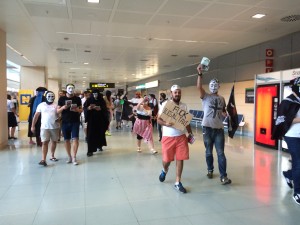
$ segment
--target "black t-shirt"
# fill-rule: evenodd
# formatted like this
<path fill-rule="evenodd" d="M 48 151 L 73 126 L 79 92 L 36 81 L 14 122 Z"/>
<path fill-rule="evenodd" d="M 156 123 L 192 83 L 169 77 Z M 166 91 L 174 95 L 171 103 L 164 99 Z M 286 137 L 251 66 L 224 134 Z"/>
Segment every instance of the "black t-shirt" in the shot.
<path fill-rule="evenodd" d="M 70 111 L 71 106 L 67 109 L 62 111 L 62 120 L 63 124 L 65 121 L 66 123 L 71 122 L 80 122 L 80 113 L 72 111 Z M 76 104 L 78 105 L 76 106 L 81 108 L 81 100 L 79 97 L 75 96 L 68 98 L 67 96 L 63 96 L 59 98 L 58 102 L 58 106 L 62 107 L 68 103 L 69 104 Z M 69 101 L 71 102 L 68 102 Z"/>

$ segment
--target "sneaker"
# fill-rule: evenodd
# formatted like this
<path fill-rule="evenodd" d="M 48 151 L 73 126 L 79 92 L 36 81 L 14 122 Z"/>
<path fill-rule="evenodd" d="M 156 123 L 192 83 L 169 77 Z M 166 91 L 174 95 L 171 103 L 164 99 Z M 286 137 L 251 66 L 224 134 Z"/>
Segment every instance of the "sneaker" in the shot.
<path fill-rule="evenodd" d="M 152 152 L 150 153 L 154 155 L 158 153 L 156 150 L 152 149 L 151 151 Z"/>
<path fill-rule="evenodd" d="M 208 171 L 207 176 L 210 180 L 211 179 L 213 178 L 213 171 Z"/>
<path fill-rule="evenodd" d="M 163 182 L 165 180 L 166 176 L 166 172 L 163 170 L 162 170 L 160 175 L 159 178 L 160 182 Z"/>
<path fill-rule="evenodd" d="M 183 186 L 181 182 L 180 181 L 177 185 L 175 182 L 174 188 L 181 193 L 186 193 L 187 192 L 185 188 Z"/>
<path fill-rule="evenodd" d="M 73 160 L 73 165 L 78 165 L 78 163 L 75 157 Z"/>
<path fill-rule="evenodd" d="M 283 171 L 282 173 L 285 179 L 288 186 L 292 189 L 293 187 L 293 180 L 289 179 L 287 175 L 287 171 Z"/>
<path fill-rule="evenodd" d="M 72 159 L 70 158 L 65 162 L 68 163 L 72 163 Z"/>
<path fill-rule="evenodd" d="M 106 136 L 111 136 L 111 133 L 108 131 L 105 132 Z"/>
<path fill-rule="evenodd" d="M 221 178 L 222 185 L 226 185 L 231 183 L 232 182 L 229 178 L 225 177 Z"/>
<path fill-rule="evenodd" d="M 47 166 L 47 163 L 43 160 L 42 159 L 39 163 L 39 165 Z"/>
<path fill-rule="evenodd" d="M 137 152 L 141 153 L 142 152 L 141 148 L 138 147 L 137 150 Z"/>
<path fill-rule="evenodd" d="M 296 203 L 296 204 L 300 205 L 300 194 L 295 194 L 294 193 L 293 198 Z"/>

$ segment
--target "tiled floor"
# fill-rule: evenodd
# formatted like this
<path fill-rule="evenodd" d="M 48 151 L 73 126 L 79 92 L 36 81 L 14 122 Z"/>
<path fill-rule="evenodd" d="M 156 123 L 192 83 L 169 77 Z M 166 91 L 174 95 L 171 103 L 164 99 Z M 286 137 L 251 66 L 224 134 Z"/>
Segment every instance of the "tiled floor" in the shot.
<path fill-rule="evenodd" d="M 161 148 L 155 132 L 155 146 L 159 154 L 151 155 L 143 143 L 143 153 L 136 153 L 135 140 L 129 128 L 124 128 L 120 131 L 112 130 L 112 136 L 107 137 L 108 145 L 103 152 L 96 153 L 93 157 L 86 158 L 86 145 L 81 137 L 78 157 L 80 165 L 65 164 L 66 156 L 63 143 L 58 143 L 56 156 L 60 159 L 57 163 L 48 161 L 48 167 L 43 167 L 38 165 L 41 155 L 41 148 L 28 145 L 26 124 L 21 124 L 18 134 L 19 139 L 15 141 L 10 140 L 7 148 L 0 151 L 0 225 L 100 225 L 118 224 L 127 225 L 216 225 L 223 224 L 237 225 L 270 224 L 275 225 L 289 224 L 294 225 L 299 223 L 300 207 L 293 202 L 292 193 L 282 177 L 281 171 L 289 167 L 288 154 L 254 145 L 251 137 L 237 136 L 233 139 L 226 139 L 226 153 L 228 165 L 228 174 L 234 183 L 227 186 L 221 185 L 218 177 L 217 160 L 215 160 L 215 176 L 213 180 L 206 179 L 206 167 L 201 130 L 195 131 L 197 140 L 190 148 L 190 160 L 185 162 L 182 182 L 188 190 L 188 194 L 181 194 L 172 189 L 175 177 L 175 163 L 171 164 L 170 170 L 164 183 L 159 182 L 158 177 L 161 170 Z"/>

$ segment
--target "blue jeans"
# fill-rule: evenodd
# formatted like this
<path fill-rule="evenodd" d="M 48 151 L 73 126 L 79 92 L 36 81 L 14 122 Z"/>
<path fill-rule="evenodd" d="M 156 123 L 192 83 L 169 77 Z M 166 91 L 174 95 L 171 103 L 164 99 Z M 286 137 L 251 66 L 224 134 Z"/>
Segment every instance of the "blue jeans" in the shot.
<path fill-rule="evenodd" d="M 292 169 L 287 171 L 287 175 L 289 179 L 293 180 L 294 188 L 294 194 L 300 194 L 300 148 L 299 150 L 300 142 L 300 138 L 292 137 L 286 137 L 285 135 L 284 139 L 286 142 L 288 146 L 288 151 L 290 152 L 292 160 Z"/>
<path fill-rule="evenodd" d="M 78 139 L 79 137 L 79 132 L 80 122 L 70 122 L 64 123 L 63 121 L 62 126 L 62 131 L 64 138 L 64 140 L 70 140 L 71 138 L 74 139 Z"/>
<path fill-rule="evenodd" d="M 224 134 L 224 130 L 222 129 L 215 129 L 208 127 L 203 127 L 203 137 L 204 143 L 206 150 L 206 156 L 207 170 L 209 171 L 213 171 L 214 169 L 214 164 L 213 166 L 214 161 L 213 154 L 213 146 L 215 145 L 216 150 L 218 159 L 218 165 L 220 174 L 220 178 L 227 177 L 226 168 L 227 164 L 226 159 L 224 152 L 225 139 Z"/>

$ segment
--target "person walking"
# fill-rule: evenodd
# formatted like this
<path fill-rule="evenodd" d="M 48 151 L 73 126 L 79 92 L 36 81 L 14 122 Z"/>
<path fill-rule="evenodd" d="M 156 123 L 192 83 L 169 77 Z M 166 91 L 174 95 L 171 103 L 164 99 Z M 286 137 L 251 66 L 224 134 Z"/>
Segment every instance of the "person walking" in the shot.
<path fill-rule="evenodd" d="M 57 113 L 61 113 L 62 117 L 62 130 L 65 142 L 65 148 L 67 152 L 68 156 L 67 163 L 72 163 L 75 165 L 79 165 L 76 158 L 79 145 L 79 135 L 80 119 L 80 115 L 82 111 L 81 99 L 75 95 L 75 84 L 66 84 L 66 92 L 67 90 L 66 96 L 60 97 L 58 101 Z M 71 144 L 71 138 L 72 140 L 72 147 Z M 72 148 L 72 154 L 71 151 L 71 146 Z"/>
<path fill-rule="evenodd" d="M 164 93 L 160 93 L 160 101 L 158 107 L 159 105 L 159 109 L 160 109 L 162 105 L 166 100 L 167 102 L 166 94 Z M 162 125 L 161 125 L 158 123 L 159 140 L 160 142 L 162 138 Z"/>
<path fill-rule="evenodd" d="M 105 133 L 107 129 L 109 122 L 107 115 L 107 111 L 106 104 L 104 100 L 102 94 L 101 96 L 99 92 L 96 88 L 96 90 L 93 90 L 91 97 L 86 100 L 84 105 L 84 109 L 86 113 L 87 129 L 87 142 L 88 148 L 87 155 L 88 157 L 92 156 L 94 152 L 96 152 L 99 148 L 101 152 L 102 151 L 102 147 L 107 145 L 106 141 L 106 137 Z"/>
<path fill-rule="evenodd" d="M 120 95 L 118 95 L 117 94 L 116 99 L 114 102 L 115 117 L 116 119 L 116 127 L 117 131 L 119 129 L 121 129 L 121 125 L 122 121 L 121 117 L 122 115 L 122 106 L 120 98 Z"/>
<path fill-rule="evenodd" d="M 143 138 L 148 144 L 150 151 L 152 154 L 156 154 L 157 152 L 158 151 L 154 150 L 153 133 L 153 128 L 151 123 L 152 111 L 150 107 L 149 106 L 149 99 L 148 97 L 144 97 L 142 101 L 139 102 L 136 108 L 137 110 L 137 118 L 134 124 L 133 131 L 133 133 L 137 134 L 137 152 L 141 153 L 141 142 Z"/>
<path fill-rule="evenodd" d="M 37 146 L 42 146 L 41 138 L 40 137 L 40 133 L 41 119 L 39 118 L 36 123 L 35 131 L 34 135 L 31 130 L 32 124 L 32 120 L 36 111 L 37 106 L 42 102 L 45 102 L 45 98 L 44 93 L 48 90 L 44 87 L 38 87 L 35 92 L 35 96 L 31 98 L 28 104 L 28 106 L 30 109 L 30 111 L 28 119 L 28 137 L 30 138 L 29 143 L 29 144 L 37 144 Z M 32 140 L 32 137 L 36 137 L 36 143 Z"/>
<path fill-rule="evenodd" d="M 111 129 L 110 127 L 113 116 L 113 103 L 111 95 L 112 95 L 111 91 L 107 90 L 105 93 L 105 96 L 103 98 L 106 104 L 107 112 L 107 116 L 109 120 L 109 122 L 106 133 L 104 133 L 108 136 L 111 136 Z"/>
<path fill-rule="evenodd" d="M 272 134 L 272 139 L 279 139 L 284 138 L 287 144 L 289 152 L 291 156 L 292 166 L 288 171 L 283 171 L 283 175 L 289 187 L 294 190 L 293 196 L 293 200 L 300 206 L 300 153 L 299 149 L 300 143 L 300 89 L 300 76 L 290 81 L 292 88 L 292 94 L 283 99 L 279 106 L 278 111 L 277 118 L 275 122 L 275 126 L 274 130 Z"/>
<path fill-rule="evenodd" d="M 163 134 L 161 142 L 162 146 L 162 162 L 163 168 L 159 176 L 160 183 L 161 182 L 165 181 L 167 172 L 168 174 L 169 167 L 172 161 L 176 160 L 176 178 L 174 188 L 181 193 L 185 193 L 187 192 L 181 182 L 181 178 L 183 170 L 184 160 L 189 160 L 189 153 L 188 140 L 186 135 L 184 131 L 179 130 L 172 127 L 174 124 L 165 121 L 159 116 L 162 114 L 164 106 L 168 102 L 164 102 L 160 108 L 158 115 L 157 123 L 163 126 Z M 182 109 L 187 111 L 187 105 L 181 102 L 181 89 L 179 85 L 173 85 L 171 88 L 172 101 Z M 186 125 L 186 129 L 190 136 L 192 132 L 190 125 Z"/>
<path fill-rule="evenodd" d="M 154 94 L 149 94 L 150 98 L 149 103 L 149 105 L 152 111 L 152 124 L 153 128 L 156 127 L 157 127 L 157 121 L 158 107 L 158 103 L 156 98 Z"/>
<path fill-rule="evenodd" d="M 42 145 L 42 159 L 39 163 L 39 165 L 47 166 L 46 158 L 47 156 L 48 150 L 48 146 L 51 139 L 51 156 L 50 160 L 55 162 L 59 160 L 55 158 L 55 154 L 56 146 L 59 136 L 59 116 L 57 112 L 57 106 L 54 102 L 55 98 L 55 94 L 51 91 L 47 91 L 45 97 L 47 102 L 43 102 L 39 104 L 36 110 L 36 112 L 32 121 L 31 132 L 35 133 L 36 126 L 35 126 L 39 118 L 41 117 L 41 129 L 40 133 Z"/>
<path fill-rule="evenodd" d="M 11 101 L 11 97 L 8 93 L 7 95 L 7 106 L 8 124 L 8 139 L 18 139 L 15 136 L 15 130 L 18 124 L 17 121 L 16 117 L 18 116 L 16 109 L 12 100 Z"/>
<path fill-rule="evenodd" d="M 213 146 L 215 146 L 217 154 L 220 177 L 221 183 L 224 185 L 230 184 L 232 182 L 227 176 L 227 162 L 224 150 L 225 144 L 225 139 L 223 123 L 223 117 L 227 116 L 225 98 L 218 94 L 219 87 L 220 89 L 219 81 L 215 78 L 210 81 L 209 86 L 210 93 L 208 93 L 203 89 L 202 84 L 202 66 L 200 63 L 197 68 L 198 73 L 197 84 L 197 88 L 200 93 L 200 98 L 202 99 L 202 103 L 204 114 L 202 122 L 203 132 L 203 136 L 204 144 L 206 151 L 205 153 L 208 173 L 207 172 L 207 177 L 212 180 L 213 176 L 214 168 Z"/>

